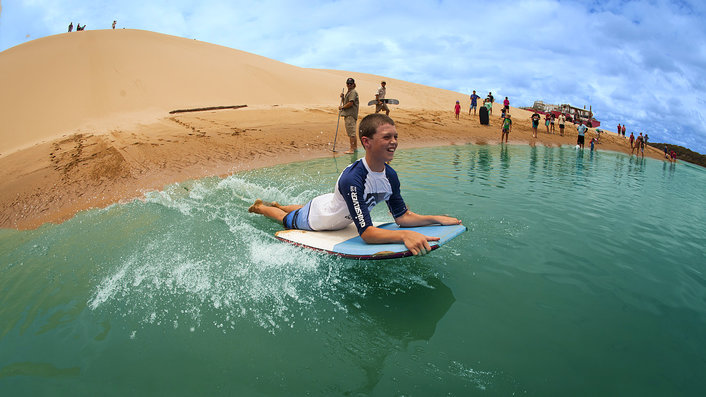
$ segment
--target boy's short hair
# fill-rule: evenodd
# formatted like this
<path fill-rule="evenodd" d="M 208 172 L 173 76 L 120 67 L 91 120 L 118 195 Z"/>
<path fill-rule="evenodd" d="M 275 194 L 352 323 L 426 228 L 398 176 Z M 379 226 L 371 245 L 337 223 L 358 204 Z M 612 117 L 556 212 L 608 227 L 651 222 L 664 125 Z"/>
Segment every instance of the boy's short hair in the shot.
<path fill-rule="evenodd" d="M 359 138 L 362 144 L 362 137 L 366 137 L 371 138 L 375 133 L 378 127 L 382 125 L 387 124 L 394 126 L 395 124 L 392 118 L 384 114 L 378 113 L 374 113 L 368 115 L 364 117 L 360 123 L 359 128 Z"/>

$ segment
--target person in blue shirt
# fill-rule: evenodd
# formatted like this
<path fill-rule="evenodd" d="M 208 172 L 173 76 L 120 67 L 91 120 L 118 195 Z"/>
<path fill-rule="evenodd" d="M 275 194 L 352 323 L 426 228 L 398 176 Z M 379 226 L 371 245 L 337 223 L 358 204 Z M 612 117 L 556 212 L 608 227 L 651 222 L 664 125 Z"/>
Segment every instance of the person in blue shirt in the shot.
<path fill-rule="evenodd" d="M 471 96 L 470 97 L 471 102 L 469 110 L 469 115 L 471 114 L 471 110 L 472 110 L 474 115 L 476 115 L 477 107 L 477 100 L 481 97 L 477 95 L 475 90 L 473 90 L 473 92 Z"/>
<path fill-rule="evenodd" d="M 390 117 L 379 113 L 368 115 L 361 121 L 359 131 L 361 143 L 366 152 L 365 156 L 347 167 L 340 175 L 333 192 L 318 196 L 304 205 L 281 205 L 275 202 L 267 203 L 258 198 L 250 208 L 249 212 L 260 214 L 283 224 L 285 228 L 317 231 L 324 230 L 341 230 L 351 223 L 356 225 L 359 235 L 367 244 L 388 243 L 403 243 L 414 255 L 423 254 L 431 250 L 428 241 L 436 241 L 440 238 L 426 236 L 420 233 L 408 230 L 388 230 L 374 227 L 371 220 L 370 211 L 376 204 L 385 201 L 393 218 L 399 226 L 408 227 L 424 226 L 433 224 L 454 225 L 462 223 L 459 219 L 442 215 L 422 215 L 414 213 L 407 208 L 400 192 L 400 183 L 396 172 L 388 163 L 393 159 L 398 143 L 398 135 L 394 122 Z"/>

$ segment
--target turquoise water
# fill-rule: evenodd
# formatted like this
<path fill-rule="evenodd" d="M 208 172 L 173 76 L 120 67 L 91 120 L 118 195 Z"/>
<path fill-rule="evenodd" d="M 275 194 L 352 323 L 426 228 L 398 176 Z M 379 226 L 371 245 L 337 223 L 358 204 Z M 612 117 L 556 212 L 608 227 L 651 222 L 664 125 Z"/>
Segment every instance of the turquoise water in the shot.
<path fill-rule="evenodd" d="M 706 388 L 706 244 L 705 169 L 681 163 L 675 165 L 608 152 L 578 152 L 571 148 L 469 145 L 397 152 L 393 165 L 399 172 L 407 205 L 417 213 L 446 213 L 461 218 L 470 230 L 428 256 L 385 261 L 353 261 L 315 253 L 278 242 L 272 235 L 281 227 L 245 210 L 255 198 L 300 203 L 331 189 L 339 173 L 352 158 L 323 159 L 242 173 L 223 179 L 211 178 L 174 185 L 136 201 L 81 213 L 61 225 L 46 225 L 35 231 L 0 230 L 0 395 L 376 395 L 575 395 L 703 395 Z M 390 220 L 383 205 L 375 208 L 373 220 Z"/>

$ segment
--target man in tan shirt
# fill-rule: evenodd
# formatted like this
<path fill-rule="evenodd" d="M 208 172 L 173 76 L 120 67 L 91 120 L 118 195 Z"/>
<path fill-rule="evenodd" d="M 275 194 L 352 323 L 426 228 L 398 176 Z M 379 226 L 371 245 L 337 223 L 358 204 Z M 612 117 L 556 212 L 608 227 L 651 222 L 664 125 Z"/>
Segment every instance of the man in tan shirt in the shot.
<path fill-rule="evenodd" d="M 356 127 L 359 108 L 359 97 L 357 92 L 355 89 L 356 86 L 354 78 L 348 78 L 346 82 L 348 90 L 345 94 L 341 93 L 342 101 L 342 105 L 338 107 L 344 119 L 345 128 L 350 141 L 350 149 L 343 153 L 348 154 L 353 154 L 357 149 Z"/>

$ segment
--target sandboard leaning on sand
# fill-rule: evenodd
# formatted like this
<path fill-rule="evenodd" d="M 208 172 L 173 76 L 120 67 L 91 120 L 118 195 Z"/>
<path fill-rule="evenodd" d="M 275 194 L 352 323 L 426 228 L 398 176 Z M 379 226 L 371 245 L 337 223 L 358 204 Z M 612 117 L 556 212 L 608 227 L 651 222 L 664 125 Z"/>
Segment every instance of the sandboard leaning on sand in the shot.
<path fill-rule="evenodd" d="M 382 99 L 383 102 L 387 104 L 397 105 L 399 104 L 399 100 L 395 99 Z M 368 102 L 368 106 L 375 105 L 377 102 L 377 100 L 372 100 Z"/>
<path fill-rule="evenodd" d="M 342 230 L 332 231 L 320 231 L 286 230 L 280 231 L 275 234 L 276 238 L 287 243 L 346 258 L 366 260 L 399 258 L 413 255 L 402 243 L 378 244 L 367 244 L 360 237 L 354 224 L 350 225 Z M 466 231 L 466 227 L 462 225 L 454 225 L 448 226 L 434 225 L 418 227 L 402 228 L 394 223 L 373 223 L 377 227 L 389 230 L 409 230 L 418 232 L 427 236 L 440 237 L 440 241 L 429 241 L 430 247 L 434 250 Z"/>

